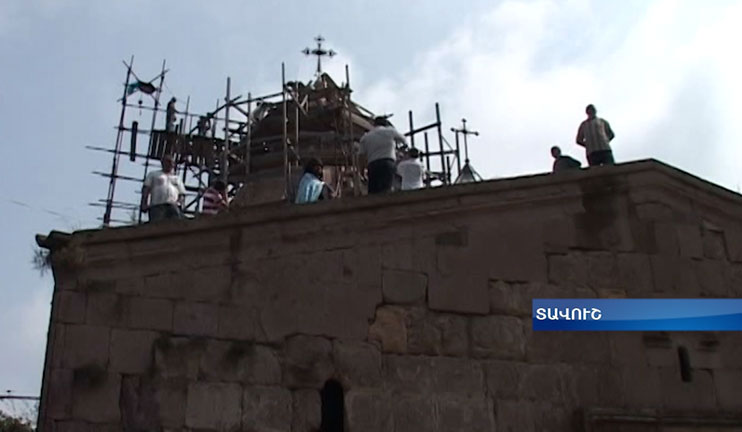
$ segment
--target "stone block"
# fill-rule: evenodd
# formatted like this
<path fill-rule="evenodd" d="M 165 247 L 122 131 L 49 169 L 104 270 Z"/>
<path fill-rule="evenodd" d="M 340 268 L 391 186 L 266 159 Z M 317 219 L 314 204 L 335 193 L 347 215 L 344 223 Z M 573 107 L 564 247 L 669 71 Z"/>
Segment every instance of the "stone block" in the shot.
<path fill-rule="evenodd" d="M 704 260 L 695 263 L 697 277 L 700 287 L 700 295 L 710 297 L 726 297 L 730 295 L 729 288 L 726 281 L 725 274 L 727 263 L 721 261 L 709 260 Z"/>
<path fill-rule="evenodd" d="M 469 249 L 463 248 L 441 247 L 436 252 L 436 266 L 428 272 L 428 305 L 430 309 L 441 311 L 462 313 L 485 314 L 489 311 L 488 296 L 488 282 L 487 269 L 484 263 L 472 264 L 473 252 Z"/>
<path fill-rule="evenodd" d="M 324 338 L 301 335 L 297 335 L 288 339 L 285 344 L 283 358 L 283 383 L 290 388 L 322 388 L 326 380 L 333 376 L 334 370 L 332 359 L 332 345 L 330 341 Z"/>
<path fill-rule="evenodd" d="M 384 380 L 390 390 L 395 393 L 431 393 L 435 386 L 436 374 L 431 357 L 421 356 L 384 355 L 383 359 L 384 365 L 383 371 L 384 375 Z"/>
<path fill-rule="evenodd" d="M 433 376 L 433 391 L 438 394 L 451 393 L 462 395 L 471 396 L 484 395 L 485 387 L 485 380 L 483 370 L 479 362 L 467 358 L 433 357 L 430 362 L 430 366 Z"/>
<path fill-rule="evenodd" d="M 596 291 L 607 290 L 624 289 L 620 280 L 616 256 L 612 253 L 608 252 L 590 252 L 585 254 L 588 268 L 588 286 Z"/>
<path fill-rule="evenodd" d="M 45 414 L 50 419 L 58 420 L 70 418 L 72 410 L 72 399 L 73 371 L 69 369 L 53 369 L 50 373 L 45 384 L 47 387 L 47 394 L 46 398 L 47 402 Z"/>
<path fill-rule="evenodd" d="M 507 219 L 497 223 L 490 216 L 476 220 L 471 229 L 469 237 L 470 246 L 467 260 L 470 265 L 463 267 L 470 271 L 474 268 L 477 272 L 481 268 L 489 279 L 495 279 L 513 282 L 547 282 L 547 262 L 541 235 L 538 229 L 534 229 L 532 225 L 540 223 L 540 218 L 535 221 L 532 213 L 522 213 L 515 219 Z"/>
<path fill-rule="evenodd" d="M 159 337 L 159 333 L 148 331 L 137 331 L 113 329 L 111 335 L 111 354 L 109 370 L 113 372 L 117 372 L 127 374 L 142 374 L 148 371 L 154 364 L 154 342 Z"/>
<path fill-rule="evenodd" d="M 514 283 L 509 283 L 501 280 L 493 281 L 489 281 L 490 307 L 490 313 L 507 315 L 522 316 L 530 316 L 532 311 L 531 308 L 531 298 L 529 295 L 528 284 Z"/>
<path fill-rule="evenodd" d="M 724 237 L 728 259 L 733 262 L 742 262 L 742 228 L 738 226 L 734 226 L 732 227 L 727 227 L 724 231 Z"/>
<path fill-rule="evenodd" d="M 69 325 L 65 327 L 65 340 L 62 364 L 63 368 L 74 369 L 81 367 L 94 365 L 103 368 L 107 365 L 109 357 L 110 329 L 106 327 L 86 325 Z"/>
<path fill-rule="evenodd" d="M 426 298 L 427 286 L 427 275 L 420 273 L 395 270 L 384 270 L 382 286 L 384 302 L 396 304 L 411 304 L 424 302 Z"/>
<path fill-rule="evenodd" d="M 651 294 L 653 290 L 653 280 L 651 264 L 649 256 L 645 254 L 621 253 L 616 256 L 618 271 L 618 281 L 621 287 L 626 290 L 630 297 L 645 297 Z"/>
<path fill-rule="evenodd" d="M 142 292 L 144 296 L 149 297 L 173 299 L 182 299 L 183 293 L 180 286 L 176 283 L 175 274 L 167 272 L 157 274 L 144 277 Z"/>
<path fill-rule="evenodd" d="M 130 299 L 129 310 L 129 325 L 131 328 L 140 329 L 170 331 L 173 329 L 173 301 L 165 299 L 156 299 L 140 297 Z"/>
<path fill-rule="evenodd" d="M 219 309 L 217 305 L 205 303 L 177 302 L 174 309 L 173 316 L 173 330 L 176 334 L 200 336 L 213 336 L 217 334 L 218 324 L 218 313 Z"/>
<path fill-rule="evenodd" d="M 711 410 L 716 407 L 716 394 L 714 386 L 714 382 L 710 371 L 706 370 L 693 370 L 691 382 L 682 382 L 679 368 L 677 366 L 670 368 L 659 368 L 659 378 L 662 395 L 662 405 L 664 409 L 676 411 L 691 410 L 696 411 Z"/>
<path fill-rule="evenodd" d="M 155 370 L 158 375 L 163 378 L 181 378 L 196 379 L 198 375 L 201 358 L 206 348 L 206 342 L 200 339 L 173 338 L 162 336 L 155 343 Z"/>
<path fill-rule="evenodd" d="M 433 402 L 428 396 L 411 395 L 397 397 L 392 405 L 392 424 L 395 431 L 416 431 L 414 430 L 427 431 L 435 430 L 436 426 L 435 407 Z"/>
<path fill-rule="evenodd" d="M 85 293 L 74 291 L 57 291 L 54 295 L 54 319 L 58 322 L 80 324 L 85 322 L 86 302 L 86 297 Z"/>
<path fill-rule="evenodd" d="M 474 317 L 470 319 L 471 327 L 471 351 L 474 356 L 480 358 L 511 359 L 522 359 L 525 354 L 525 342 L 522 321 L 518 318 L 507 316 L 488 316 L 484 317 Z"/>
<path fill-rule="evenodd" d="M 87 294 L 86 323 L 93 325 L 100 325 L 112 327 L 120 327 L 125 325 L 128 309 L 128 305 L 127 298 L 107 291 L 101 292 L 90 292 Z"/>
<path fill-rule="evenodd" d="M 673 224 L 661 222 L 653 222 L 653 230 L 655 249 L 653 252 L 659 254 L 677 256 L 680 252 L 680 245 L 678 237 L 678 232 Z"/>
<path fill-rule="evenodd" d="M 742 410 L 742 397 L 740 397 L 740 389 L 742 389 L 742 370 L 738 369 L 733 370 L 729 369 L 717 369 L 713 371 L 713 376 L 718 404 L 722 410 L 733 411 L 738 411 Z"/>
<path fill-rule="evenodd" d="M 74 377 L 72 407 L 72 416 L 74 418 L 96 423 L 116 422 L 117 424 L 121 420 L 119 404 L 119 400 L 121 385 L 121 376 L 117 374 L 108 374 L 104 372 L 94 377 L 82 377 L 76 372 Z"/>
<path fill-rule="evenodd" d="M 555 402 L 560 401 L 564 393 L 562 386 L 562 372 L 558 365 L 523 365 L 519 371 L 520 380 L 518 393 L 520 397 L 533 400 L 550 401 Z"/>
<path fill-rule="evenodd" d="M 376 310 L 376 315 L 374 320 L 368 330 L 368 339 L 372 341 L 378 341 L 381 345 L 383 352 L 401 353 L 405 353 L 407 350 L 406 312 L 402 308 L 395 306 L 382 306 Z"/>
<path fill-rule="evenodd" d="M 527 343 L 527 357 L 529 362 L 538 362 L 551 363 L 556 361 L 565 362 L 606 364 L 610 362 L 610 348 L 607 334 L 600 332 L 564 332 L 558 331 L 542 332 L 533 332 L 529 324 L 524 325 Z"/>
<path fill-rule="evenodd" d="M 549 268 L 548 279 L 549 283 L 573 289 L 580 287 L 588 287 L 588 266 L 587 261 L 582 254 L 575 252 L 565 255 L 548 255 L 548 270 Z"/>
<path fill-rule="evenodd" d="M 478 431 L 490 431 L 495 430 L 494 408 L 492 402 L 482 396 L 471 397 L 469 398 L 458 396 L 441 396 L 437 398 L 437 410 L 438 418 L 436 423 L 439 431 L 459 431 L 463 432 Z"/>
<path fill-rule="evenodd" d="M 305 432 L 320 431 L 321 421 L 322 406 L 319 392 L 316 390 L 300 390 L 292 392 L 292 409 L 291 432 Z M 349 410 L 346 407 L 346 411 L 350 414 Z"/>
<path fill-rule="evenodd" d="M 703 258 L 703 245 L 700 228 L 696 225 L 684 224 L 676 224 L 675 228 L 677 235 L 679 245 L 680 255 L 691 258 Z"/>
<path fill-rule="evenodd" d="M 190 428 L 201 429 L 227 430 L 239 430 L 241 426 L 242 414 L 242 389 L 238 384 L 226 383 L 192 382 L 188 387 L 185 422 L 186 426 Z"/>
<path fill-rule="evenodd" d="M 730 295 L 734 297 L 742 297 L 742 265 L 738 264 L 730 264 L 726 266 L 724 271 L 726 283 L 729 290 Z"/>
<path fill-rule="evenodd" d="M 703 245 L 703 255 L 707 258 L 717 260 L 727 260 L 726 249 L 724 234 L 722 230 L 716 228 L 712 229 L 705 229 L 703 231 L 702 241 Z"/>
<path fill-rule="evenodd" d="M 220 266 L 216 267 L 210 267 L 176 273 L 172 277 L 172 283 L 177 286 L 181 294 L 179 299 L 195 302 L 218 302 L 226 297 L 230 289 L 231 273 L 229 266 Z"/>
<path fill-rule="evenodd" d="M 521 370 L 524 364 L 515 362 L 490 360 L 482 363 L 486 381 L 487 389 L 487 394 L 495 398 L 514 398 L 518 396 L 519 385 L 521 378 Z"/>
<path fill-rule="evenodd" d="M 143 295 L 144 291 L 144 277 L 137 276 L 135 277 L 128 277 L 116 280 L 115 293 L 126 296 L 139 296 Z"/>
<path fill-rule="evenodd" d="M 641 334 L 634 332 L 613 332 L 609 335 L 610 355 L 610 363 L 614 366 L 639 367 L 643 367 L 648 365 L 648 361 L 645 353 L 646 349 L 642 340 Z"/>
<path fill-rule="evenodd" d="M 218 322 L 218 336 L 222 338 L 245 341 L 265 341 L 266 337 L 260 328 L 260 320 L 259 313 L 255 308 L 248 306 L 239 306 L 219 305 Z"/>
<path fill-rule="evenodd" d="M 351 390 L 346 393 L 345 398 L 345 404 L 347 424 L 349 432 L 386 432 L 392 430 L 392 404 L 388 395 L 380 392 Z"/>
<path fill-rule="evenodd" d="M 535 416 L 533 407 L 533 403 L 519 400 L 497 400 L 495 404 L 495 416 L 497 420 L 497 425 L 496 430 L 499 432 L 536 432 L 534 420 Z"/>
<path fill-rule="evenodd" d="M 439 314 L 428 312 L 424 309 L 415 309 L 408 313 L 407 325 L 408 351 L 415 354 L 459 356 L 464 356 L 468 354 L 469 336 L 467 326 L 467 321 L 465 317 L 451 314 Z"/>
<path fill-rule="evenodd" d="M 163 379 L 158 381 L 155 393 L 156 402 L 159 409 L 159 418 L 162 425 L 166 428 L 182 429 L 185 423 L 185 417 L 187 401 L 188 385 L 188 381 L 184 378 L 176 379 Z"/>
<path fill-rule="evenodd" d="M 662 399 L 659 375 L 657 368 L 650 367 L 639 365 L 632 365 L 621 368 L 622 390 L 626 403 L 633 408 L 653 408 L 661 406 Z"/>
<path fill-rule="evenodd" d="M 333 342 L 333 358 L 336 369 L 336 376 L 346 390 L 351 389 L 367 387 L 378 387 L 381 383 L 381 354 L 378 348 L 372 344 L 361 342 L 337 340 Z"/>
<path fill-rule="evenodd" d="M 246 342 L 210 340 L 205 343 L 205 349 L 200 357 L 199 370 L 199 376 L 207 380 L 235 382 L 254 384 L 279 384 L 281 380 L 281 368 L 277 356 L 271 348 Z"/>
<path fill-rule="evenodd" d="M 368 246 L 357 246 L 352 249 L 343 252 L 342 260 L 343 274 L 348 277 L 352 277 L 355 282 L 359 284 L 374 287 L 381 288 L 382 280 L 381 247 L 374 245 Z"/>
<path fill-rule="evenodd" d="M 274 387 L 247 387 L 244 391 L 243 398 L 242 429 L 248 431 L 281 432 L 290 430 L 292 421 L 292 393 L 282 388 Z"/>
<path fill-rule="evenodd" d="M 651 255 L 650 258 L 654 283 L 654 292 L 681 297 L 686 296 L 693 297 L 697 296 L 700 290 L 697 276 L 694 270 L 693 261 L 685 258 L 669 257 L 658 255 Z"/>

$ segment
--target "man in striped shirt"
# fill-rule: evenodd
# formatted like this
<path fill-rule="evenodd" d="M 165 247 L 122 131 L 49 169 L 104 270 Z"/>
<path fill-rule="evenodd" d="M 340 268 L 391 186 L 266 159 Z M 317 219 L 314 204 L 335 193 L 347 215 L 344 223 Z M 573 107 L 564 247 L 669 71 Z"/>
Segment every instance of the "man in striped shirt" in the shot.
<path fill-rule="evenodd" d="M 228 209 L 229 205 L 226 194 L 226 185 L 222 180 L 217 180 L 203 193 L 202 214 L 211 215 L 215 215 L 223 211 Z"/>
<path fill-rule="evenodd" d="M 597 109 L 591 104 L 586 107 L 587 119 L 582 122 L 579 127 L 576 139 L 578 145 L 585 147 L 589 166 L 606 165 L 613 165 L 614 161 L 611 148 L 609 143 L 615 136 L 609 124 L 606 120 L 597 117 Z"/>

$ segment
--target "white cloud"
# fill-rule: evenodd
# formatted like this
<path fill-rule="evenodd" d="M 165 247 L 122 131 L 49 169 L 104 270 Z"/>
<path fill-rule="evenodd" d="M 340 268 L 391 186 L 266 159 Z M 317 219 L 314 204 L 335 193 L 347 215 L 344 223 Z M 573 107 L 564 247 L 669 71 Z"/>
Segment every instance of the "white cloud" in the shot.
<path fill-rule="evenodd" d="M 453 31 L 444 42 L 419 55 L 409 67 L 399 71 L 393 78 L 359 89 L 357 98 L 378 111 L 395 111 L 398 126 L 406 129 L 406 111 L 412 108 L 420 118 L 431 118 L 433 102 L 440 100 L 447 126 L 457 125 L 463 115 L 482 135 L 470 145 L 477 169 L 488 177 L 547 171 L 550 167 L 549 146 L 559 143 L 566 152 L 584 157 L 580 148 L 572 143 L 586 103 L 595 103 L 600 111 L 613 125 L 617 135 L 613 150 L 619 160 L 655 157 L 731 187 L 738 182 L 739 163 L 729 161 L 728 155 L 742 156 L 735 146 L 734 120 L 742 115 L 735 96 L 741 94 L 737 77 L 742 73 L 733 40 L 742 39 L 742 31 L 733 17 L 741 16 L 741 5 L 730 3 L 703 4 L 662 1 L 649 4 L 645 9 L 619 20 L 602 2 L 508 1 L 501 3 L 467 27 Z"/>

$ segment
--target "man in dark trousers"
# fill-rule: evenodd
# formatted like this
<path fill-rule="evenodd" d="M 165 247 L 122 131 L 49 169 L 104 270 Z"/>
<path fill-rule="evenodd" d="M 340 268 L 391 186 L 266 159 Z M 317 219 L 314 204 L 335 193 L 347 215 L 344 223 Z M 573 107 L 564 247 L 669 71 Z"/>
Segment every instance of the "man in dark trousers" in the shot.
<path fill-rule="evenodd" d="M 375 127 L 361 137 L 359 152 L 367 156 L 368 167 L 368 193 L 371 194 L 383 193 L 391 191 L 396 171 L 396 144 L 406 144 L 405 138 L 383 117 L 376 117 L 374 120 Z"/>
<path fill-rule="evenodd" d="M 551 149 L 551 155 L 554 157 L 553 170 L 554 173 L 573 170 L 581 168 L 581 163 L 574 159 L 569 156 L 562 155 L 561 149 L 557 146 L 553 146 Z"/>
<path fill-rule="evenodd" d="M 582 122 L 579 127 L 576 139 L 576 143 L 581 146 L 585 147 L 589 166 L 606 165 L 613 165 L 614 161 L 611 148 L 609 143 L 615 136 L 608 122 L 601 118 L 597 117 L 597 111 L 594 105 L 590 104 L 586 108 L 587 119 Z"/>

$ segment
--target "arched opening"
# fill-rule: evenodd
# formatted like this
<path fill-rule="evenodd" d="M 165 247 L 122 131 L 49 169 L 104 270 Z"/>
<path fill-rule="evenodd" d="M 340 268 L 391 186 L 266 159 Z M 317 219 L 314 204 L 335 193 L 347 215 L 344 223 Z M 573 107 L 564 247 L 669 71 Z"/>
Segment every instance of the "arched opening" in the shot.
<path fill-rule="evenodd" d="M 325 384 L 321 392 L 321 432 L 344 432 L 344 400 L 343 389 L 340 383 L 334 380 L 328 380 Z"/>

